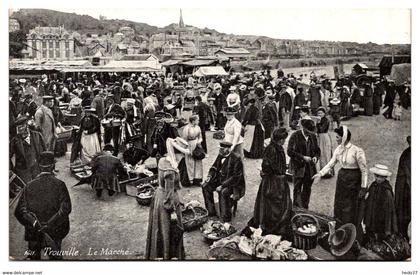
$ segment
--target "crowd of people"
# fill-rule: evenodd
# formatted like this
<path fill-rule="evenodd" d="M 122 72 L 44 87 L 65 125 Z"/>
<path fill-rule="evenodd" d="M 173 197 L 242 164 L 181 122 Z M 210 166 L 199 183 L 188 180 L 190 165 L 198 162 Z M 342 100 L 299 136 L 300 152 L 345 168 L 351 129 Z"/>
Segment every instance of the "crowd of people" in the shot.
<path fill-rule="evenodd" d="M 10 169 L 27 184 L 16 211 L 16 218 L 31 232 L 42 232 L 52 237 L 58 245 L 67 233 L 55 237 L 54 232 L 64 224 L 52 221 L 58 214 L 66 224 L 71 208 L 67 190 L 62 186 L 55 206 L 48 209 L 38 203 L 31 203 L 28 194 L 37 187 L 34 196 L 46 188 L 38 182 L 48 174 L 49 182 L 58 181 L 53 174 L 55 169 L 51 155 L 62 156 L 67 152 L 67 143 L 56 138 L 69 125 L 74 125 L 70 162 L 92 166 L 91 185 L 99 198 L 106 189 L 110 197 L 121 191 L 118 177 L 127 172 L 125 162 L 134 165 L 150 157 L 155 158 L 159 185 L 151 205 L 145 259 L 184 259 L 181 199 L 177 192 L 182 186 L 201 186 L 206 209 L 210 217 L 218 215 L 223 222 L 231 222 L 239 200 L 246 194 L 246 180 L 244 169 L 245 158 L 262 159 L 261 178 L 253 216 L 247 225 L 264 230 L 262 234 L 290 235 L 290 220 L 293 206 L 307 209 L 311 198 L 311 188 L 315 181 L 337 175 L 336 191 L 334 202 L 334 217 L 344 223 L 352 223 L 361 233 L 361 244 L 367 238 L 383 238 L 399 232 L 406 237 L 411 215 L 409 202 L 411 166 L 409 152 L 404 152 L 398 171 L 395 196 L 388 179 L 391 173 L 387 167 L 379 164 L 368 169 L 364 149 L 351 143 L 351 130 L 341 122 L 357 115 L 371 116 L 383 114 L 387 119 L 401 119 L 401 112 L 410 106 L 410 85 L 395 86 L 392 80 L 384 79 L 364 83 L 359 87 L 349 79 L 340 79 L 335 83 L 327 77 L 311 74 L 309 84 L 303 84 L 304 75 L 285 74 L 280 69 L 274 77 L 267 71 L 199 79 L 182 75 L 167 76 L 154 73 L 120 74 L 80 74 L 62 78 L 55 75 L 11 80 L 9 105 Z M 204 179 L 203 161 L 208 155 L 206 135 L 210 131 L 221 138 L 219 153 Z M 42 235 L 36 233 L 36 239 L 28 239 L 30 248 L 37 250 L 33 259 L 39 259 Z M 293 179 L 293 199 L 289 194 L 287 174 L 291 174 Z M 335 150 L 329 134 L 333 128 L 338 146 Z M 375 174 L 375 183 L 368 184 L 368 172 Z M 219 210 L 215 206 L 214 191 L 219 195 Z M 334 168 L 338 162 L 341 168 L 337 173 Z M 46 160 L 48 168 L 39 169 Z M 359 206 L 367 204 L 364 212 Z M 286 164 L 286 153 L 291 159 Z"/>

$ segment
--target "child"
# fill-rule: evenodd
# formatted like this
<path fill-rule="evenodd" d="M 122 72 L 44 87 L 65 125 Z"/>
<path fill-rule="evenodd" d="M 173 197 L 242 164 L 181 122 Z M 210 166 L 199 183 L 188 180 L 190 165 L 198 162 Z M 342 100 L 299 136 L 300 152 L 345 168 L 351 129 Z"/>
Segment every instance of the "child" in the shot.
<path fill-rule="evenodd" d="M 399 102 L 394 103 L 393 113 L 392 115 L 395 120 L 401 120 L 402 110 L 402 108 L 401 101 L 397 101 Z"/>
<path fill-rule="evenodd" d="M 398 231 L 397 227 L 396 212 L 394 202 L 394 195 L 390 184 L 387 178 L 391 176 L 392 174 L 385 165 L 377 164 L 369 171 L 375 175 L 375 181 L 369 186 L 368 193 L 365 203 L 364 223 L 366 228 L 366 241 L 372 238 L 376 240 L 382 240 Z"/>

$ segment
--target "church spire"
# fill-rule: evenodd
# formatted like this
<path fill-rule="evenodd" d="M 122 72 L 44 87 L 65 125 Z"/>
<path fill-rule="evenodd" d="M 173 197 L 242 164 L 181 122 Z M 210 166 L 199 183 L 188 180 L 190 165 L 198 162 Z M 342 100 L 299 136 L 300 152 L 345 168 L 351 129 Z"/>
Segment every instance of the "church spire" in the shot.
<path fill-rule="evenodd" d="M 180 9 L 180 15 L 179 24 L 179 28 L 184 28 L 185 26 L 183 20 L 182 13 L 182 9 Z"/>

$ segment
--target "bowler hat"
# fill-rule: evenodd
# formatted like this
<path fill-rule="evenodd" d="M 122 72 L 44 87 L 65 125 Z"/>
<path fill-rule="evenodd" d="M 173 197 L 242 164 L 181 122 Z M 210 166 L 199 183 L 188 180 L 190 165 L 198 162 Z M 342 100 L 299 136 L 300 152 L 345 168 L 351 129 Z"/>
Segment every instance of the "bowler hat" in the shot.
<path fill-rule="evenodd" d="M 114 151 L 114 147 L 110 144 L 106 144 L 103 149 L 103 151 L 112 151 L 110 152 Z"/>
<path fill-rule="evenodd" d="M 330 243 L 331 247 L 331 253 L 336 256 L 342 256 L 344 255 L 351 249 L 356 238 L 356 228 L 353 224 L 349 223 L 346 224 L 342 226 L 332 234 Z"/>
<path fill-rule="evenodd" d="M 45 151 L 41 153 L 40 154 L 39 166 L 41 167 L 44 168 L 51 166 L 55 164 L 54 153 L 55 152 L 49 151 Z"/>
<path fill-rule="evenodd" d="M 28 121 L 28 117 L 26 116 L 22 116 L 18 118 L 17 118 L 14 124 L 16 126 L 22 125 L 23 124 L 27 122 Z"/>
<path fill-rule="evenodd" d="M 237 113 L 237 110 L 235 108 L 231 107 L 227 107 L 225 111 L 225 112 L 227 115 L 231 115 Z"/>
<path fill-rule="evenodd" d="M 221 141 L 220 143 L 220 147 L 223 148 L 230 148 L 232 145 L 233 144 L 227 141 Z"/>

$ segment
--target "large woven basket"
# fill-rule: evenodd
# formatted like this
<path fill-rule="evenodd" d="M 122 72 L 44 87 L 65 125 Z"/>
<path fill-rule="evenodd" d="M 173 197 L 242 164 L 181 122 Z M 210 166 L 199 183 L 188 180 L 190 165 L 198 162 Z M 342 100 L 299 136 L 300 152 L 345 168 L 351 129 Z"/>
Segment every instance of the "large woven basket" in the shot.
<path fill-rule="evenodd" d="M 318 237 L 320 230 L 319 222 L 314 216 L 307 214 L 300 213 L 292 217 L 291 221 L 293 233 L 293 244 L 295 248 L 306 250 L 315 248 L 317 245 Z M 298 228 L 308 223 L 315 224 L 316 228 L 316 232 L 310 233 L 298 232 Z"/>
<path fill-rule="evenodd" d="M 201 207 L 188 207 L 182 211 L 182 221 L 184 228 L 185 231 L 190 231 L 200 227 L 202 225 L 207 221 L 208 217 L 208 211 L 205 209 Z"/>
<path fill-rule="evenodd" d="M 66 142 L 70 139 L 72 135 L 73 127 L 71 126 L 64 126 L 65 130 L 61 132 L 57 133 L 57 142 L 66 141 Z"/>
<path fill-rule="evenodd" d="M 146 184 L 138 188 L 138 192 L 136 196 L 137 203 L 138 202 L 140 205 L 149 206 L 155 193 L 155 188 L 152 186 L 148 184 Z M 151 194 L 148 196 L 143 196 L 140 194 L 151 191 Z"/>

